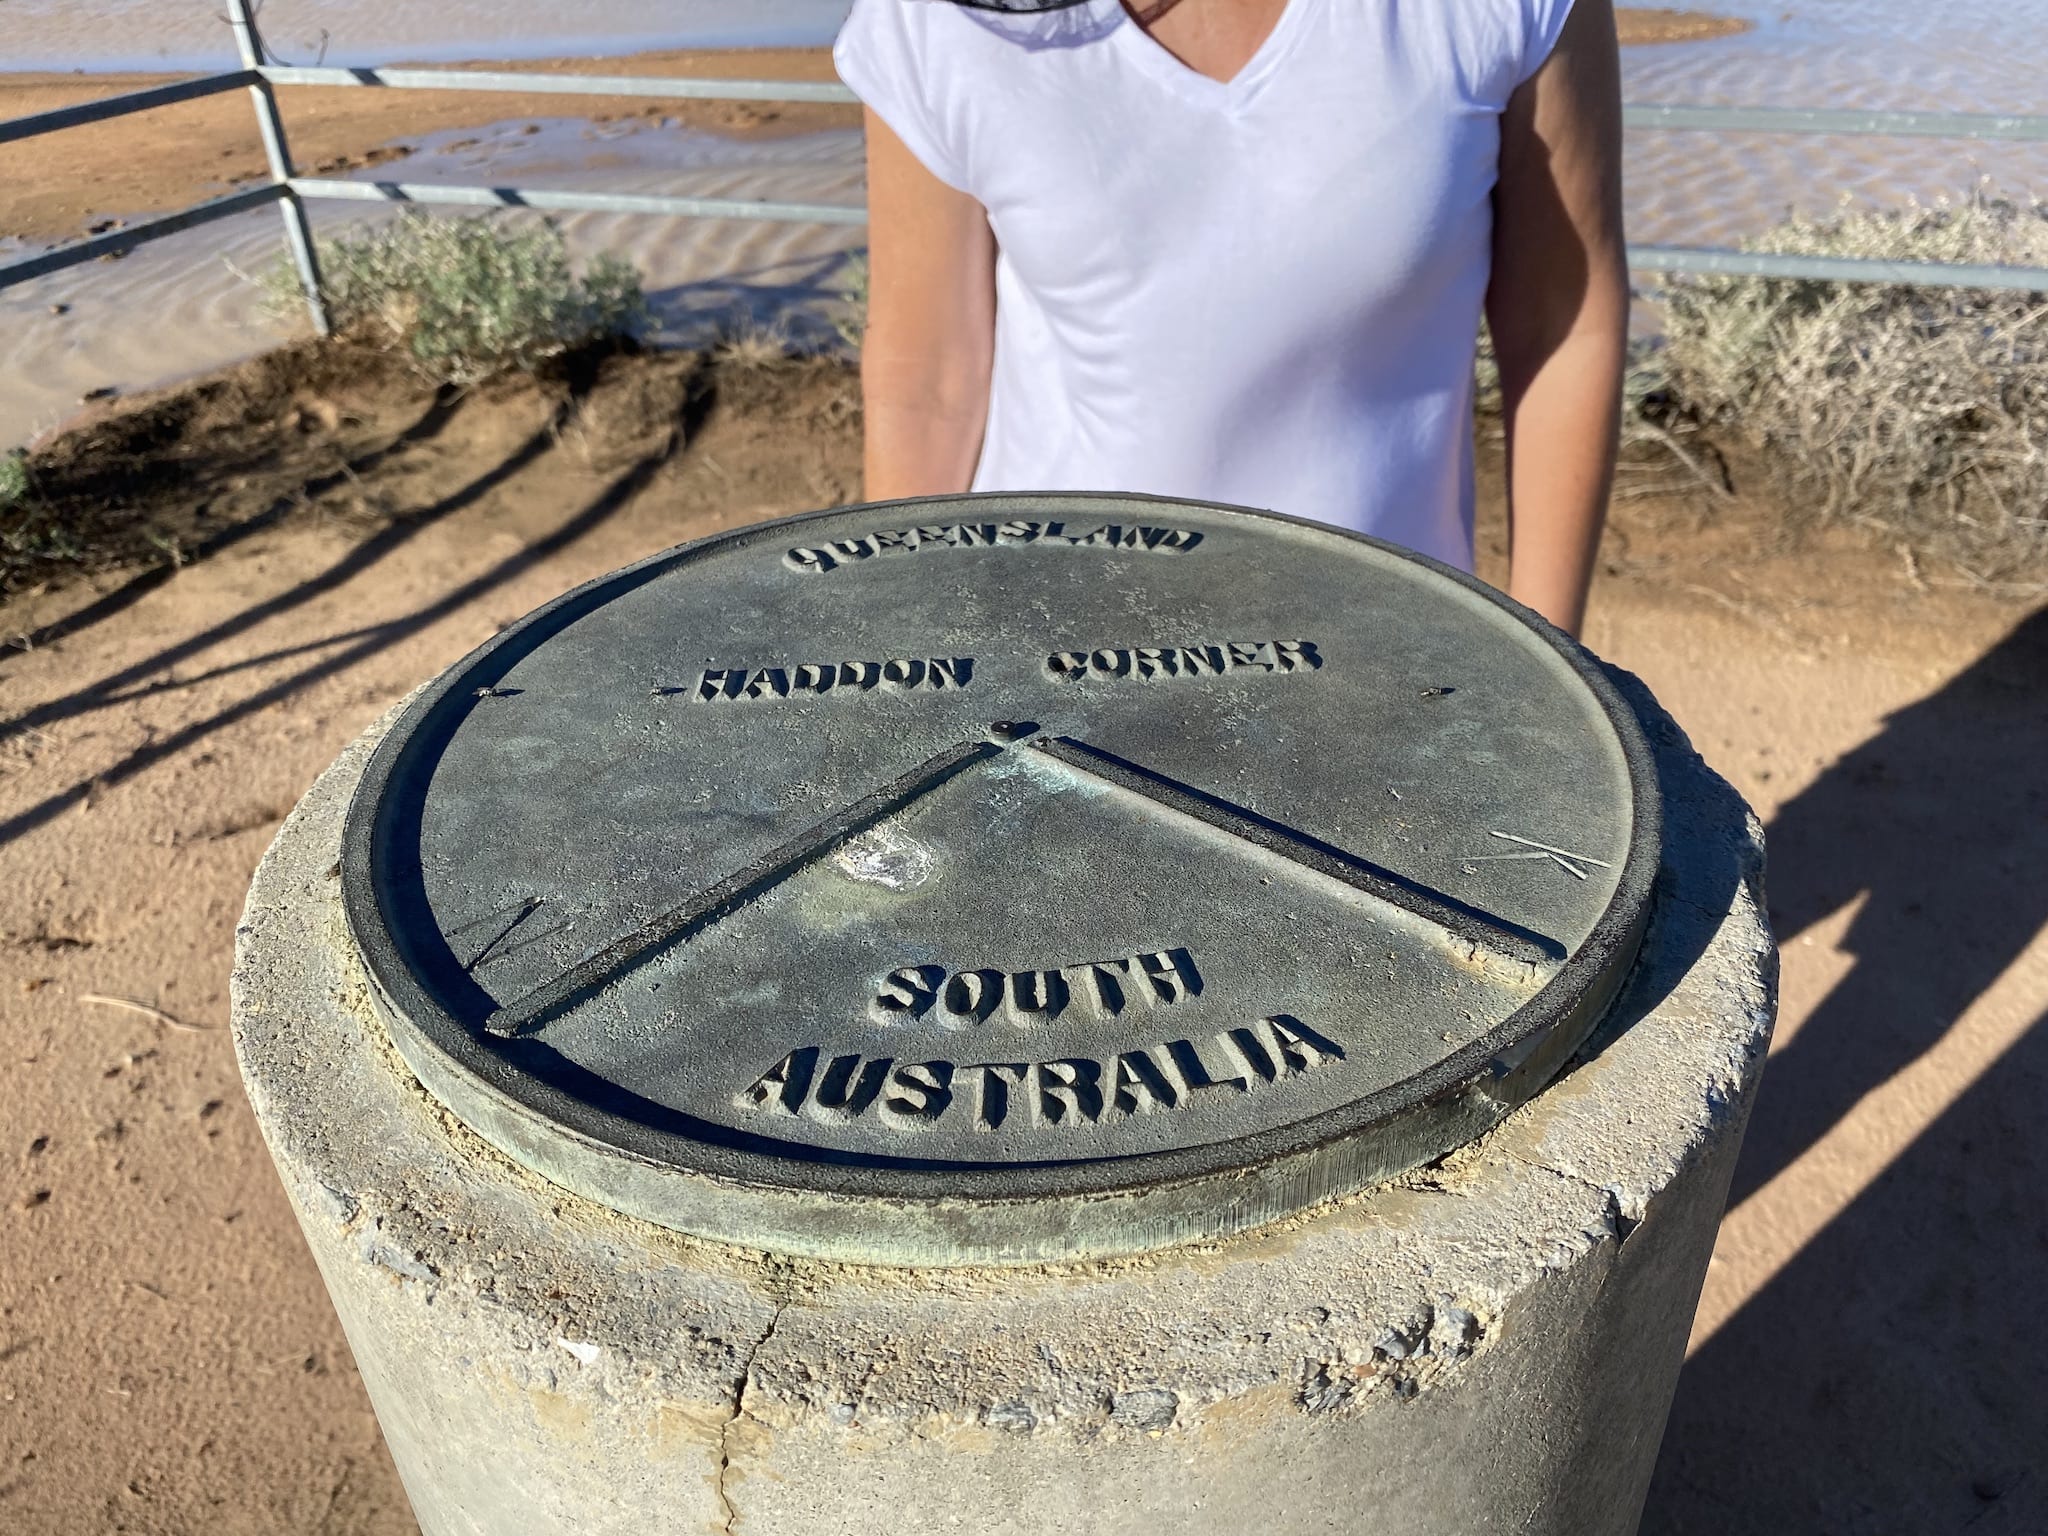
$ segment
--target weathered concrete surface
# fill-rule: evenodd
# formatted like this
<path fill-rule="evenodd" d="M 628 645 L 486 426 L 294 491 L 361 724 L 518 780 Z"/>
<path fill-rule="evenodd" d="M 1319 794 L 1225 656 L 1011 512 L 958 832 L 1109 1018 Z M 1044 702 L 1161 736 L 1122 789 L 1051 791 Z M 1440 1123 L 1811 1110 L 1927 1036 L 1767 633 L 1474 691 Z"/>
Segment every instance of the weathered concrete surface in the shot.
<path fill-rule="evenodd" d="M 384 1039 L 346 944 L 335 867 L 343 812 L 377 732 L 347 751 L 285 825 L 256 879 L 241 934 L 234 992 L 236 1040 L 251 1098 L 349 1337 L 422 1526 L 429 1533 L 634 1533 L 1212 1532 L 1624 1533 L 1634 1529 L 1774 1013 L 1776 967 L 1761 904 L 1761 850 L 1753 819 L 1638 687 L 1625 683 L 1657 751 L 1671 846 L 1645 956 L 1615 1019 L 1576 1068 L 1482 1141 L 1394 1185 L 1222 1244 L 1107 1265 L 1007 1272 L 858 1270 L 724 1249 L 619 1217 L 543 1182 L 493 1151 L 425 1096 Z"/>

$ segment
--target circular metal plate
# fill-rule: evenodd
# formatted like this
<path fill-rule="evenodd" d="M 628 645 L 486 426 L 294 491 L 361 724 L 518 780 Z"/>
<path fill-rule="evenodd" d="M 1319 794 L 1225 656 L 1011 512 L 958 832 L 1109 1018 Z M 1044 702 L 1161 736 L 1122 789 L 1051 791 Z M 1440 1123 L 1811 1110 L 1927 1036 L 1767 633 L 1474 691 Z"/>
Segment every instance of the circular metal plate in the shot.
<path fill-rule="evenodd" d="M 1419 1164 L 1482 1132 L 1554 1074 L 1612 1000 L 1643 933 L 1660 840 L 1654 786 L 1636 722 L 1584 652 L 1477 582 L 1420 558 L 1318 525 L 1200 504 L 1072 496 L 980 497 L 859 507 L 726 534 L 658 556 L 573 592 L 494 638 L 422 693 L 380 747 L 352 807 L 343 860 L 347 914 L 396 1046 L 429 1090 L 478 1132 L 540 1173 L 632 1215 L 749 1246 L 868 1262 L 944 1265 L 1111 1255 L 1237 1230 Z"/>

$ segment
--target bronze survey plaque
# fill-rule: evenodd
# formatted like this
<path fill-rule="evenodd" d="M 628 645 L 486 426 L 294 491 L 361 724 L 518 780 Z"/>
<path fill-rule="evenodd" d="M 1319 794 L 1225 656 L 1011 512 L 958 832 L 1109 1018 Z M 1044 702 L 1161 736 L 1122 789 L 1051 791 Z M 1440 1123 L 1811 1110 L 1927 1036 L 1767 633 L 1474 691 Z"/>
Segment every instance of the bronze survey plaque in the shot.
<path fill-rule="evenodd" d="M 969 497 L 856 507 L 727 534 L 660 555 L 572 592 L 503 632 L 421 693 L 377 751 L 350 814 L 342 866 L 348 919 L 394 1043 L 425 1086 L 470 1127 L 541 1174 L 633 1216 L 752 1247 L 887 1264 L 1006 1263 L 1126 1253 L 1236 1230 L 1413 1167 L 1482 1132 L 1556 1073 L 1612 1002 L 1642 936 L 1660 843 L 1655 789 L 1636 722 L 1586 653 L 1467 577 L 1368 540 L 1275 516 L 1130 497 Z"/>

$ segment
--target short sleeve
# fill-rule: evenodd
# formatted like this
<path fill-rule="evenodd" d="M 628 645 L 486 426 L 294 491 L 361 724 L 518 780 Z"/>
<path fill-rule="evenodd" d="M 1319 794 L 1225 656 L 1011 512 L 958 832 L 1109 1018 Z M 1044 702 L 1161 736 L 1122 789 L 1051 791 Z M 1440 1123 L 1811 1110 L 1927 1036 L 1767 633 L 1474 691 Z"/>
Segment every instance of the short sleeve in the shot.
<path fill-rule="evenodd" d="M 941 82 L 930 57 L 931 0 L 857 0 L 834 45 L 833 58 L 838 77 L 899 136 L 912 153 L 938 179 L 957 190 L 967 191 L 959 146 L 951 143 L 937 94 Z"/>
<path fill-rule="evenodd" d="M 1574 0 L 1521 0 L 1524 25 L 1524 51 L 1516 85 L 1524 83 L 1538 73 L 1550 57 L 1573 10 Z"/>

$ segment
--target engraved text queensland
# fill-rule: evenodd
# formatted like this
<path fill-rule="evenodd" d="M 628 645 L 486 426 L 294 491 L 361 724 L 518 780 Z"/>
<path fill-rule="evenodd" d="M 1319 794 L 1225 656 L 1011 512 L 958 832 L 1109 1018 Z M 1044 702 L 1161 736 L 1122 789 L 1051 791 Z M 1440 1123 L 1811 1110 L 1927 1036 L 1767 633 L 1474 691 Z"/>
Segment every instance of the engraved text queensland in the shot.
<path fill-rule="evenodd" d="M 1204 537 L 1196 530 L 1138 525 L 1103 524 L 1069 531 L 1064 521 L 1015 520 L 996 523 L 958 523 L 879 531 L 818 546 L 789 549 L 784 558 L 795 569 L 822 574 L 843 564 L 937 549 L 1032 546 L 1179 554 L 1194 549 Z"/>

